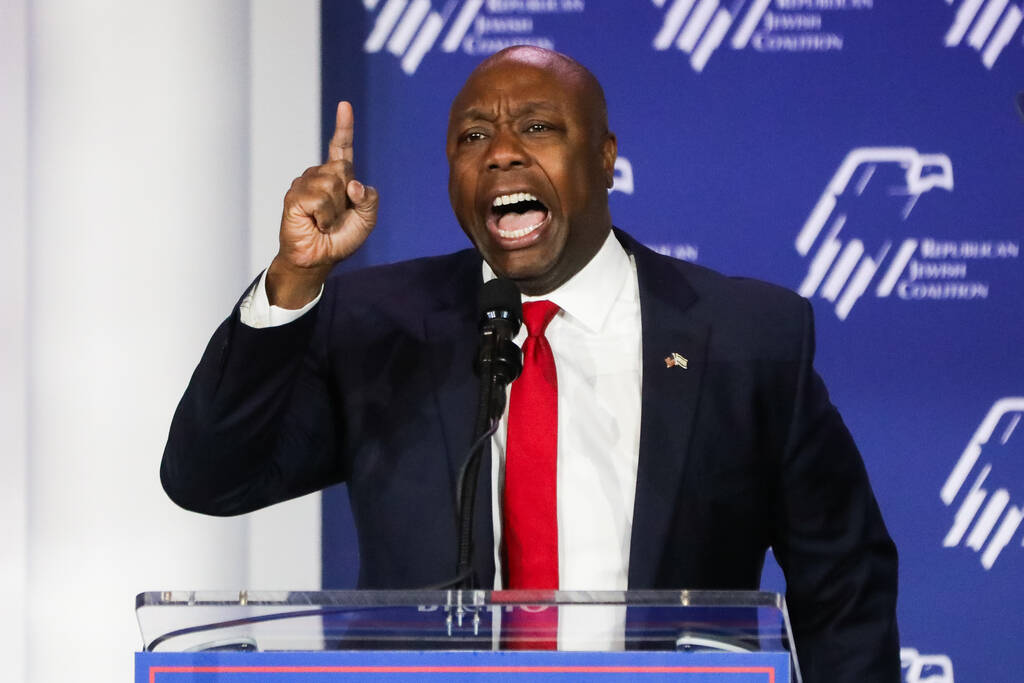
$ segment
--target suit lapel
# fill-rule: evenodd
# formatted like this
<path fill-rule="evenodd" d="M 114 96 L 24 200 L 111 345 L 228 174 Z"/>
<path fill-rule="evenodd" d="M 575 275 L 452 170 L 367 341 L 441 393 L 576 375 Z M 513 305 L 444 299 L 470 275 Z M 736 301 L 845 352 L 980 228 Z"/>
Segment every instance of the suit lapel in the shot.
<path fill-rule="evenodd" d="M 469 452 L 477 409 L 479 381 L 472 368 L 477 349 L 478 335 L 475 300 L 482 281 L 480 259 L 474 252 L 467 252 L 467 259 L 452 273 L 447 285 L 438 288 L 440 307 L 424 316 L 425 338 L 432 351 L 429 355 L 435 396 L 443 433 L 452 499 L 452 511 L 455 516 L 455 492 L 460 469 Z M 489 445 L 484 448 L 478 481 L 474 521 L 474 565 L 478 580 L 486 589 L 493 585 L 493 530 L 491 518 L 491 460 Z M 451 567 L 454 572 L 456 558 L 452 557 Z"/>
<path fill-rule="evenodd" d="M 632 590 L 657 587 L 659 571 L 677 508 L 676 502 L 680 491 L 707 352 L 708 328 L 687 311 L 698 298 L 674 262 L 659 256 L 620 233 L 619 238 L 634 257 L 638 273 L 642 324 L 642 374 L 640 447 L 631 541 L 628 584 Z"/>

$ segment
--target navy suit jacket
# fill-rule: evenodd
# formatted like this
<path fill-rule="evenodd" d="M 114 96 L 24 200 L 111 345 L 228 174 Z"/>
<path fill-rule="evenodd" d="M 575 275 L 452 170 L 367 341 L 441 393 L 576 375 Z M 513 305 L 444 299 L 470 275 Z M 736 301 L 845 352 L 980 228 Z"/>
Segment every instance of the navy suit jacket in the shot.
<path fill-rule="evenodd" d="M 897 561 L 858 452 L 813 367 L 813 320 L 809 303 L 787 290 L 753 280 L 733 278 L 656 254 L 617 230 L 617 237 L 636 260 L 642 316 L 642 395 L 640 451 L 629 565 L 629 588 L 757 589 L 767 547 L 771 547 L 787 578 L 787 598 L 805 681 L 898 681 L 900 676 L 895 610 Z M 277 328 L 251 329 L 239 321 L 237 309 L 216 331 L 176 412 L 160 472 L 165 489 L 181 507 L 218 516 L 242 513 L 344 481 L 348 483 L 361 557 L 360 588 L 422 587 L 452 579 L 456 562 L 455 483 L 472 438 L 478 383 L 472 369 L 478 339 L 475 300 L 481 281 L 480 255 L 469 251 L 331 276 L 319 304 L 299 320 Z M 478 586 L 494 584 L 489 458 L 484 458 L 477 498 L 474 568 Z M 675 351 L 688 359 L 688 368 L 668 367 L 664 359 Z"/>

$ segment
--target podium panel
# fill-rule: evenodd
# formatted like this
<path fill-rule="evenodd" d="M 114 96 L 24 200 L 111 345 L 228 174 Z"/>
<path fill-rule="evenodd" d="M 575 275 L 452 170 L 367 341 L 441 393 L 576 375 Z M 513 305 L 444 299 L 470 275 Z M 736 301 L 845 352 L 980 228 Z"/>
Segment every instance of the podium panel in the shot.
<path fill-rule="evenodd" d="M 394 681 L 530 680 L 587 681 L 665 680 L 751 682 L 801 681 L 783 597 L 773 593 L 698 591 L 568 592 L 562 591 L 427 591 L 221 592 L 168 591 L 139 594 L 136 608 L 144 647 L 136 656 L 136 683 L 264 682 L 385 680 Z"/>

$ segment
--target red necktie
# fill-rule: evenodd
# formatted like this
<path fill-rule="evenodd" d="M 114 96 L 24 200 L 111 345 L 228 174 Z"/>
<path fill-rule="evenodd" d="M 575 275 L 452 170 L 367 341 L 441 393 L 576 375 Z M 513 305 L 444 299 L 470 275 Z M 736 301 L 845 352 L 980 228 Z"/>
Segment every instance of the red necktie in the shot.
<path fill-rule="evenodd" d="M 557 437 L 557 375 L 551 348 L 543 334 L 547 326 L 560 308 L 549 300 L 523 303 L 523 318 L 529 334 L 523 345 L 523 371 L 512 385 L 509 404 L 504 493 L 504 531 L 509 589 L 558 589 L 558 542 L 556 496 Z"/>

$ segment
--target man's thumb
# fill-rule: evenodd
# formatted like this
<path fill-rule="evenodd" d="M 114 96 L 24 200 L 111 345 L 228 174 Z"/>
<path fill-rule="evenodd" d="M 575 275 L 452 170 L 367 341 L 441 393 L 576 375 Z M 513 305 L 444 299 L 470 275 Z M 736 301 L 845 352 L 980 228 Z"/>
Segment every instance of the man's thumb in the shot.
<path fill-rule="evenodd" d="M 346 188 L 348 196 L 353 205 L 357 207 L 361 207 L 367 204 L 373 189 L 365 186 L 357 180 L 354 179 L 349 181 L 347 188 Z"/>
<path fill-rule="evenodd" d="M 364 186 L 361 182 L 352 179 L 346 187 L 348 197 L 352 204 L 352 209 L 354 216 L 362 225 L 364 230 L 372 229 L 376 221 L 377 208 L 379 196 L 376 189 L 370 186 Z"/>
<path fill-rule="evenodd" d="M 357 180 L 351 180 L 347 189 L 349 198 L 353 204 L 353 208 L 360 214 L 364 214 L 375 212 L 378 200 L 378 194 L 375 188 L 369 186 L 365 186 Z"/>
<path fill-rule="evenodd" d="M 361 203 L 365 197 L 366 191 L 365 186 L 355 179 L 349 181 L 346 190 L 349 198 L 354 205 L 357 205 Z"/>

